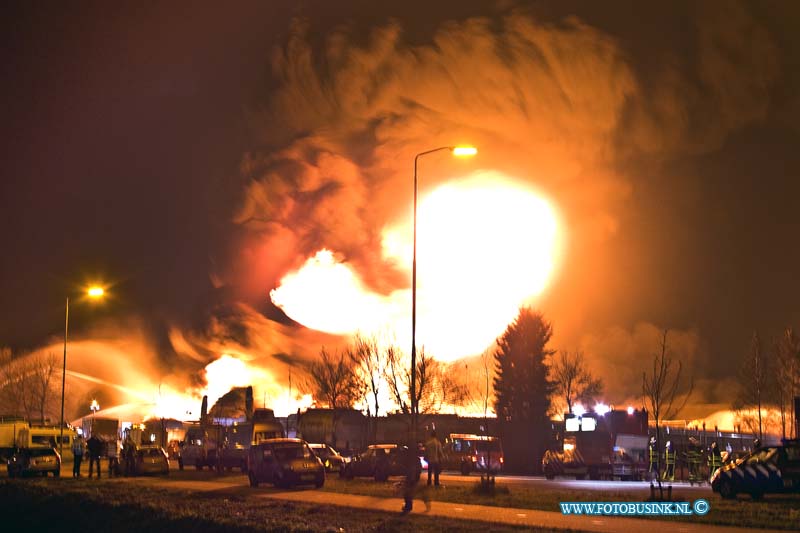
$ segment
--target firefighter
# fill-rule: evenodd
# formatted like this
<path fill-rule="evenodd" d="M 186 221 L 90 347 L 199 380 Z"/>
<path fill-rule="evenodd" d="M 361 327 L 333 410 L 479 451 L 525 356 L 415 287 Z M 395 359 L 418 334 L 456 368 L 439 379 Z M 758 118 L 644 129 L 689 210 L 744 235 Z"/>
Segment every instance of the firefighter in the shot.
<path fill-rule="evenodd" d="M 674 481 L 676 452 L 673 450 L 671 441 L 667 441 L 665 445 L 665 469 L 662 473 L 662 479 L 670 481 Z"/>
<path fill-rule="evenodd" d="M 648 471 L 649 473 L 650 479 L 658 479 L 660 467 L 659 462 L 659 454 L 657 448 L 657 442 L 655 436 L 651 436 L 649 443 L 649 467 Z"/>
<path fill-rule="evenodd" d="M 709 477 L 709 483 L 715 471 L 722 466 L 722 457 L 721 452 L 716 441 L 711 443 L 708 457 Z"/>
<path fill-rule="evenodd" d="M 689 447 L 685 455 L 688 467 L 688 476 L 690 484 L 693 484 L 694 482 L 701 483 L 702 479 L 700 473 L 701 451 L 698 441 L 693 437 L 689 437 Z"/>

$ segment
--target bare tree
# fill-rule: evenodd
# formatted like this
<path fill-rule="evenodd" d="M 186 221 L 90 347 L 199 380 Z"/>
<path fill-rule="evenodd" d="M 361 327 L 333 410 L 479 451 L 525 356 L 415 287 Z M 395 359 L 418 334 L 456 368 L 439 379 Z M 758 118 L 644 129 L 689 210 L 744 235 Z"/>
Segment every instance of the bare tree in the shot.
<path fill-rule="evenodd" d="M 406 362 L 406 358 L 401 350 L 395 346 L 391 345 L 386 350 L 386 363 L 385 376 L 389 389 L 390 394 L 401 412 L 405 414 L 410 414 L 410 374 L 408 368 L 410 364 Z"/>
<path fill-rule="evenodd" d="M 416 403 L 418 410 L 418 414 L 438 412 L 446 405 L 457 406 L 465 404 L 469 397 L 468 386 L 456 377 L 456 372 L 452 371 L 452 365 L 447 365 L 435 359 L 422 348 L 418 353 L 415 370 L 417 383 L 416 394 Z M 386 352 L 386 364 L 385 377 L 390 394 L 402 413 L 411 414 L 410 389 L 410 362 L 403 352 L 394 346 L 390 346 Z"/>
<path fill-rule="evenodd" d="M 480 355 L 481 369 L 481 398 L 485 422 L 488 421 L 488 409 L 491 398 L 493 373 L 494 368 L 493 361 L 494 359 L 492 349 L 487 349 Z"/>
<path fill-rule="evenodd" d="M 551 369 L 551 379 L 554 384 L 554 393 L 566 402 L 567 413 L 571 413 L 574 403 L 578 401 L 585 403 L 591 402 L 596 397 L 602 394 L 603 388 L 602 380 L 593 376 L 587 366 L 582 352 L 577 351 L 572 354 L 562 350 L 554 360 Z"/>
<path fill-rule="evenodd" d="M 15 357 L 10 349 L 4 348 L 0 354 L 0 368 L 3 372 L 0 376 L 0 386 L 2 390 L 2 398 L 4 410 L 15 416 L 20 416 L 30 419 L 31 411 L 31 400 L 29 390 L 30 382 L 28 378 L 29 368 L 29 361 L 24 355 Z"/>
<path fill-rule="evenodd" d="M 693 380 L 690 376 L 688 386 L 684 387 L 682 380 L 682 362 L 674 359 L 668 354 L 667 335 L 669 330 L 664 330 L 659 351 L 654 355 L 652 373 L 643 372 L 643 397 L 655 423 L 656 431 L 656 446 L 660 450 L 661 436 L 661 429 L 660 424 L 662 420 L 674 418 L 679 411 L 685 406 L 693 390 Z"/>
<path fill-rule="evenodd" d="M 783 335 L 775 343 L 775 358 L 777 363 L 775 375 L 777 387 L 777 398 L 780 410 L 782 438 L 796 435 L 794 405 L 793 398 L 800 393 L 800 340 L 793 332 L 792 328 L 786 328 Z M 787 432 L 787 421 L 789 426 Z"/>
<path fill-rule="evenodd" d="M 31 382 L 28 388 L 31 395 L 31 406 L 38 415 L 40 421 L 44 423 L 50 410 L 53 397 L 52 395 L 53 379 L 60 369 L 59 360 L 53 352 L 46 355 L 40 354 L 33 356 L 29 362 L 29 371 L 26 378 Z"/>
<path fill-rule="evenodd" d="M 435 394 L 440 398 L 440 405 L 446 404 L 453 408 L 453 413 L 457 414 L 456 409 L 465 405 L 471 402 L 472 396 L 468 381 L 465 377 L 468 375 L 468 369 L 466 363 L 456 362 L 448 364 L 438 364 L 439 368 L 435 378 L 436 390 Z M 458 370 L 462 364 L 464 368 L 463 372 Z"/>
<path fill-rule="evenodd" d="M 313 362 L 309 365 L 308 370 L 311 381 L 310 385 L 313 396 L 333 409 L 351 408 L 360 395 L 359 384 L 354 371 L 353 363 L 344 352 L 331 354 L 323 347 L 320 352 L 319 360 Z"/>
<path fill-rule="evenodd" d="M 3 349 L 0 353 L 0 398 L 5 412 L 18 416 L 22 416 L 32 421 L 37 420 L 43 423 L 48 419 L 53 405 L 53 379 L 60 369 L 59 361 L 54 354 L 23 354 L 15 357 L 9 349 Z"/>
<path fill-rule="evenodd" d="M 362 392 L 367 409 L 368 422 L 371 417 L 375 419 L 371 424 L 370 435 L 374 441 L 377 429 L 377 419 L 380 407 L 379 400 L 381 389 L 387 363 L 387 358 L 380 350 L 376 336 L 367 337 L 357 334 L 352 345 L 347 350 L 348 355 L 355 368 L 356 376 L 360 382 L 359 388 Z M 370 395 L 372 401 L 370 405 Z"/>
<path fill-rule="evenodd" d="M 732 407 L 738 411 L 749 409 L 757 409 L 758 433 L 759 439 L 763 439 L 762 405 L 768 401 L 769 371 L 769 361 L 762 351 L 760 339 L 758 333 L 754 332 L 751 342 L 751 348 L 740 369 L 739 378 L 739 391 Z"/>

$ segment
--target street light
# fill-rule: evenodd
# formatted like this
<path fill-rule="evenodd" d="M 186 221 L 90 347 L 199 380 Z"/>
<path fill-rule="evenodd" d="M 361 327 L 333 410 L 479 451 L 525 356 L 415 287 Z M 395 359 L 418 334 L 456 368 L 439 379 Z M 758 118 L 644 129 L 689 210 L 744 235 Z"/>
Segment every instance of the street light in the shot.
<path fill-rule="evenodd" d="M 416 155 L 414 161 L 413 218 L 413 250 L 412 273 L 412 337 L 411 360 L 411 400 L 412 422 L 412 438 L 416 443 L 417 433 L 417 422 L 418 408 L 416 394 L 416 301 L 417 255 L 417 220 L 418 162 L 419 158 L 425 155 L 444 150 L 449 150 L 455 157 L 467 157 L 477 155 L 477 148 L 470 146 L 445 146 L 421 152 Z"/>
<path fill-rule="evenodd" d="M 99 404 L 96 399 L 93 399 L 90 406 L 90 410 L 92 411 L 92 435 L 94 435 L 93 430 L 94 432 L 95 415 L 98 410 L 100 410 L 100 408 Z"/>
<path fill-rule="evenodd" d="M 63 359 L 62 376 L 61 399 L 60 430 L 59 449 L 59 453 L 63 455 L 63 440 L 64 418 L 65 385 L 66 367 L 67 346 L 68 336 L 69 312 L 69 297 L 66 297 L 65 312 L 65 325 L 64 342 Z M 98 285 L 94 285 L 87 288 L 86 294 L 90 299 L 97 300 L 102 298 L 105 293 L 104 288 Z"/>

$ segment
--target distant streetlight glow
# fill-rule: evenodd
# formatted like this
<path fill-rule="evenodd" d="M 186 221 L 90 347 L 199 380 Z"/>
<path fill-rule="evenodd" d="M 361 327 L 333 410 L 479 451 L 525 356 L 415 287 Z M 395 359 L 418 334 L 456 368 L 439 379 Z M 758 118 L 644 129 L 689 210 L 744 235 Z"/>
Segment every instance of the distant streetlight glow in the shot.
<path fill-rule="evenodd" d="M 88 296 L 93 299 L 98 299 L 104 297 L 104 289 L 99 286 L 92 286 L 88 288 L 87 293 Z"/>
<path fill-rule="evenodd" d="M 581 405 L 583 404 L 578 403 L 573 406 L 572 410 L 573 414 L 579 417 L 583 416 L 586 412 L 586 409 Z"/>
<path fill-rule="evenodd" d="M 466 157 L 473 156 L 477 154 L 477 148 L 470 146 L 457 146 L 452 148 L 452 155 L 459 157 Z"/>
<path fill-rule="evenodd" d="M 610 407 L 603 403 L 599 402 L 595 404 L 594 408 L 594 412 L 602 417 L 610 411 Z"/>
<path fill-rule="evenodd" d="M 417 427 L 418 405 L 416 390 L 416 298 L 417 272 L 417 221 L 418 161 L 421 156 L 448 149 L 454 156 L 465 157 L 476 155 L 477 151 L 476 147 L 464 146 L 445 146 L 417 153 L 414 159 L 413 204 L 413 248 L 412 271 L 412 327 L 411 368 L 410 401 L 412 420 L 412 439 L 417 440 Z"/>
<path fill-rule="evenodd" d="M 632 406 L 628 406 L 627 411 L 628 415 L 633 415 L 634 411 L 634 407 Z"/>

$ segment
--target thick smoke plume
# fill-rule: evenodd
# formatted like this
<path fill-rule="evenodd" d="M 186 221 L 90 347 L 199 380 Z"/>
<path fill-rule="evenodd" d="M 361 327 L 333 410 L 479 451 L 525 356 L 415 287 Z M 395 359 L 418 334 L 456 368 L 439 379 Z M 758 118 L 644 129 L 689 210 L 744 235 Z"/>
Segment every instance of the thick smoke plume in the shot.
<path fill-rule="evenodd" d="M 771 88 L 780 73 L 772 37 L 741 5 L 704 3 L 688 9 L 688 24 L 664 31 L 682 43 L 680 47 L 658 48 L 645 59 L 633 44 L 573 16 L 549 21 L 517 8 L 493 17 L 442 22 L 428 44 L 410 44 L 401 22 L 390 21 L 365 33 L 352 27 L 331 30 L 320 40 L 310 38 L 306 22 L 296 21 L 287 42 L 272 52 L 271 71 L 276 85 L 250 119 L 263 147 L 246 155 L 241 170 L 250 180 L 235 221 L 240 227 L 240 254 L 231 260 L 226 280 L 251 298 L 262 298 L 322 247 L 333 251 L 375 291 L 384 294 L 409 285 L 408 272 L 382 255 L 381 230 L 408 215 L 411 203 L 411 173 L 414 154 L 430 148 L 467 142 L 481 147 L 474 166 L 504 173 L 542 193 L 556 205 L 565 227 L 564 263 L 547 290 L 535 303 L 554 321 L 558 347 L 583 347 L 613 391 L 636 398 L 642 371 L 656 346 L 649 338 L 662 327 L 634 324 L 651 318 L 636 315 L 643 307 L 624 299 L 614 306 L 620 288 L 631 294 L 653 281 L 653 273 L 625 272 L 618 259 L 630 254 L 615 237 L 630 216 L 628 203 L 642 176 L 674 157 L 714 151 L 732 132 L 767 116 Z M 676 350 L 690 366 L 704 367 L 694 359 L 708 356 L 696 330 L 676 334 Z M 450 161 L 426 159 L 423 192 L 454 176 Z M 630 375 L 604 371 L 626 360 Z M 641 247 L 641 255 L 651 257 L 656 243 Z M 463 290 L 480 292 L 480 282 Z"/>

